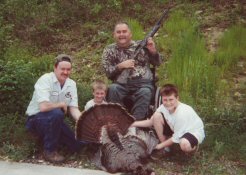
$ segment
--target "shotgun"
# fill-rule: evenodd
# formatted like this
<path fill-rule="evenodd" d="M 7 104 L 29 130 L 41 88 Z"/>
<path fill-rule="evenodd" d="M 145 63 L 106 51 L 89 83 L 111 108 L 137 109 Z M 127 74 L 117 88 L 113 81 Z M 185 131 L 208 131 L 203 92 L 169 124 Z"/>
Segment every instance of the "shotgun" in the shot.
<path fill-rule="evenodd" d="M 147 41 L 149 37 L 153 37 L 157 31 L 158 31 L 161 26 L 162 22 L 163 22 L 164 18 L 167 18 L 167 15 L 169 11 L 169 9 L 165 9 L 167 10 L 164 10 L 162 15 L 161 17 L 152 29 L 146 36 L 139 44 L 136 49 L 134 53 L 133 59 L 135 59 L 143 48 L 147 45 Z"/>

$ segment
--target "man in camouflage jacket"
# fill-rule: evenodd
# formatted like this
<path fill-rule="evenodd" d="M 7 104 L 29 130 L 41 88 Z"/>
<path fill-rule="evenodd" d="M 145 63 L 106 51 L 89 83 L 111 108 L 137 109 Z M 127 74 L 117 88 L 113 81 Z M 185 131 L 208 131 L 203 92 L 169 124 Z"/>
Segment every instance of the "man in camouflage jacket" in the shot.
<path fill-rule="evenodd" d="M 131 113 L 137 120 L 141 120 L 145 118 L 148 112 L 148 107 L 150 103 L 154 89 L 153 82 L 153 75 L 150 69 L 150 64 L 155 66 L 159 66 L 162 61 L 162 57 L 157 51 L 154 43 L 152 38 L 148 38 L 146 48 L 142 49 L 138 55 L 134 60 L 133 58 L 134 52 L 140 41 L 132 41 L 132 34 L 128 24 L 124 22 L 120 22 L 115 25 L 114 31 L 113 35 L 116 42 L 106 47 L 103 52 L 102 59 L 102 64 L 106 74 L 108 78 L 114 82 L 109 86 L 108 97 L 108 102 L 119 103 L 124 106 L 123 102 L 124 98 L 128 96 L 132 96 L 134 100 L 131 109 Z"/>

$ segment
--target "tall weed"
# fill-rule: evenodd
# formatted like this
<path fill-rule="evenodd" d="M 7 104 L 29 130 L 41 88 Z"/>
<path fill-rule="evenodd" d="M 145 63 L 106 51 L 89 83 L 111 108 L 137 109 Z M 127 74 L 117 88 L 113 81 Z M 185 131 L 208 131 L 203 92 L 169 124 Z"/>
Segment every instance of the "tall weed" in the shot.
<path fill-rule="evenodd" d="M 230 68 L 231 68 L 235 67 L 236 63 L 242 58 L 246 59 L 246 30 L 245 26 L 241 25 L 237 25 L 230 28 L 225 32 L 223 36 L 219 41 L 218 51 L 214 54 L 214 63 L 220 67 L 221 67 L 223 75 Z"/>
<path fill-rule="evenodd" d="M 170 18 L 167 22 L 164 29 L 168 36 L 164 39 L 160 39 L 159 42 L 161 46 L 168 47 L 168 49 L 164 49 L 170 52 L 170 57 L 167 64 L 162 65 L 161 69 L 167 69 L 164 71 L 160 69 L 161 76 L 166 75 L 166 77 L 163 77 L 160 83 L 163 84 L 167 82 L 171 82 L 176 84 L 180 90 L 182 99 L 191 103 L 198 103 L 200 99 L 205 98 L 210 99 L 216 99 L 216 90 L 218 85 L 218 81 L 220 74 L 220 70 L 212 65 L 210 65 L 211 56 L 209 54 L 206 49 L 206 44 L 204 38 L 200 34 L 198 29 L 198 25 L 195 19 L 189 19 L 180 11 L 176 11 L 175 13 L 171 14 Z"/>
<path fill-rule="evenodd" d="M 135 19 L 129 19 L 131 18 L 127 19 L 127 23 L 129 24 L 131 31 L 133 35 L 133 40 L 140 40 L 144 39 L 144 31 L 142 26 L 139 22 L 139 21 Z"/>

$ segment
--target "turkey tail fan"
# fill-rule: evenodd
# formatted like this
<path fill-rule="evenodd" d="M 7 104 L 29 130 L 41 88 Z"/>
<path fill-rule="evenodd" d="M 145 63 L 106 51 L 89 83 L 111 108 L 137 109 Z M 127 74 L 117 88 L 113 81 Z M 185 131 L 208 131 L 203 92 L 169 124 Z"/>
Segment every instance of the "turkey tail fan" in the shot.
<path fill-rule="evenodd" d="M 91 142 L 97 143 L 101 143 L 100 138 L 102 134 L 102 130 L 103 126 L 107 127 L 107 125 L 112 125 L 116 126 L 121 134 L 124 135 L 127 133 L 129 127 L 135 120 L 121 105 L 113 103 L 107 103 L 109 104 L 94 105 L 96 106 L 92 107 L 86 111 L 83 112 L 79 119 L 76 123 L 76 139 Z"/>

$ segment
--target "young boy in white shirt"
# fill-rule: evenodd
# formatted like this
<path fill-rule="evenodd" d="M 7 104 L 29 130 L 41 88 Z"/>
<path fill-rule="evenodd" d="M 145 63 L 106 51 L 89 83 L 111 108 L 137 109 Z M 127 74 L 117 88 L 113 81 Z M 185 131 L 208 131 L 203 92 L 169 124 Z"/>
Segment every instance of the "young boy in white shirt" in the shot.
<path fill-rule="evenodd" d="M 94 98 L 87 102 L 84 108 L 84 110 L 87 110 L 95 105 L 106 104 L 107 102 L 105 100 L 106 95 L 107 91 L 107 86 L 104 81 L 100 80 L 97 80 L 92 83 L 93 94 Z"/>
<path fill-rule="evenodd" d="M 164 149 L 171 146 L 172 144 L 177 143 L 179 144 L 182 151 L 189 153 L 195 151 L 202 142 L 205 137 L 204 129 L 204 125 L 201 119 L 197 114 L 192 107 L 183 103 L 179 101 L 179 97 L 178 90 L 176 86 L 172 84 L 165 84 L 160 91 L 162 98 L 162 104 L 156 111 L 151 118 L 143 121 L 135 121 L 131 126 L 140 127 L 150 127 L 154 126 L 154 128 L 160 141 L 160 142 L 156 147 L 157 150 Z"/>

